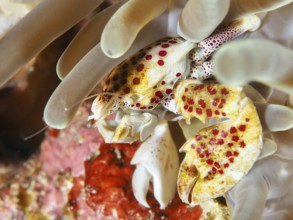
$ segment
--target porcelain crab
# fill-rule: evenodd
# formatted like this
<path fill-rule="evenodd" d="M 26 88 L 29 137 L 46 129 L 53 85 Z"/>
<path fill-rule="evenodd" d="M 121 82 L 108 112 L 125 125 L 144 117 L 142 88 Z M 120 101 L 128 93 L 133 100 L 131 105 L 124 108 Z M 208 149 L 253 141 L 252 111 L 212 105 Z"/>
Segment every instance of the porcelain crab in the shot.
<path fill-rule="evenodd" d="M 153 184 L 154 195 L 160 204 L 161 208 L 165 207 L 175 194 L 177 189 L 182 201 L 194 205 L 223 194 L 239 181 L 250 169 L 260 153 L 262 146 L 262 127 L 253 103 L 246 95 L 242 88 L 223 85 L 207 80 L 213 76 L 213 65 L 210 56 L 224 43 L 237 37 L 244 32 L 254 30 L 260 25 L 260 20 L 255 16 L 248 16 L 225 26 L 219 29 L 208 38 L 199 43 L 188 42 L 179 37 L 166 37 L 142 49 L 112 70 L 105 78 L 102 85 L 102 90 L 94 101 L 92 106 L 93 118 L 97 127 L 107 142 L 131 143 L 135 141 L 143 142 L 131 162 L 137 166 L 132 181 L 134 195 L 141 204 L 147 207 L 146 194 L 151 180 Z M 188 139 L 181 149 L 186 155 L 180 166 L 177 150 L 168 127 L 167 120 L 178 120 L 182 126 L 184 133 L 189 133 Z"/>

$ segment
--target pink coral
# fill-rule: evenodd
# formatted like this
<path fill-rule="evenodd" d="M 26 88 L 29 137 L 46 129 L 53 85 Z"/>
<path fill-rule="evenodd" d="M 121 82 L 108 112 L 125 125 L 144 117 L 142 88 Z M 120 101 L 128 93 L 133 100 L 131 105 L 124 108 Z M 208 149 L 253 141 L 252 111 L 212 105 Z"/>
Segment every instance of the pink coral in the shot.
<path fill-rule="evenodd" d="M 44 141 L 41 146 L 41 150 L 40 159 L 42 162 L 42 167 L 44 171 L 48 173 L 49 176 L 54 176 L 60 172 L 63 172 L 69 169 L 74 177 L 84 174 L 84 170 L 83 163 L 90 154 L 98 151 L 100 144 L 104 141 L 95 128 L 89 126 L 91 122 L 85 123 L 88 119 L 88 114 L 86 108 L 82 108 L 80 111 L 78 116 L 75 120 L 70 127 L 60 131 L 59 134 L 54 133 L 52 136 L 48 131 L 48 137 Z"/>

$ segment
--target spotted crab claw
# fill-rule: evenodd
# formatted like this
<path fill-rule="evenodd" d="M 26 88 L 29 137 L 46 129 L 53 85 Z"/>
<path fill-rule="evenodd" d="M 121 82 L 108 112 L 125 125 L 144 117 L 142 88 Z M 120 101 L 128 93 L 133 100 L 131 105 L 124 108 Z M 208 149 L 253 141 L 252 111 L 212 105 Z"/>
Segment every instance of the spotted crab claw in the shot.
<path fill-rule="evenodd" d="M 178 191 L 182 201 L 195 205 L 199 203 L 222 195 L 237 183 L 250 169 L 260 154 L 263 145 L 262 140 L 262 127 L 255 108 L 252 101 L 246 96 L 241 87 L 232 87 L 219 84 L 200 84 L 194 80 L 182 80 L 175 89 L 175 100 L 182 115 L 187 121 L 194 117 L 204 121 L 213 119 L 218 121 L 218 123 L 202 129 L 187 140 L 180 150 L 187 153 L 181 165 L 178 176 Z"/>
<path fill-rule="evenodd" d="M 170 133 L 167 121 L 163 121 L 154 129 L 154 134 L 147 139 L 139 148 L 132 159 L 131 164 L 136 165 L 136 169 L 133 175 L 132 182 L 133 191 L 137 201 L 146 207 L 150 207 L 149 206 L 146 200 L 146 196 L 149 186 L 150 180 L 153 184 L 154 196 L 159 203 L 161 209 L 165 208 L 175 195 L 176 191 L 176 183 L 179 166 L 179 161 L 177 149 Z"/>

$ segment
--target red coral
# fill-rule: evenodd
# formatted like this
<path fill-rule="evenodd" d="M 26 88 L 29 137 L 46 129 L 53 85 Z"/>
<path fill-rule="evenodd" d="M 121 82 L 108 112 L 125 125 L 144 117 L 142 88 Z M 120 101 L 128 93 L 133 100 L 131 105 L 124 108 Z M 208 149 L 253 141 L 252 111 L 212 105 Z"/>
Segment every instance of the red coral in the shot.
<path fill-rule="evenodd" d="M 73 215 L 78 219 L 83 219 L 90 214 L 87 213 L 81 217 L 78 213 L 78 210 L 82 210 L 80 206 L 84 207 L 85 203 L 94 211 L 94 216 L 105 219 L 148 219 L 152 217 L 155 219 L 199 219 L 202 211 L 200 207 L 191 208 L 187 205 L 181 202 L 178 195 L 165 210 L 160 210 L 158 204 L 150 191 L 149 191 L 147 200 L 151 207 L 151 209 L 144 208 L 137 202 L 133 195 L 131 184 L 132 175 L 135 168 L 134 166 L 130 165 L 130 161 L 134 154 L 139 144 L 128 145 L 130 144 L 103 144 L 100 148 L 100 155 L 93 159 L 85 162 L 86 173 L 85 176 L 85 186 L 83 191 L 80 184 L 75 184 L 70 195 L 69 202 Z M 83 202 L 81 197 L 85 197 Z"/>

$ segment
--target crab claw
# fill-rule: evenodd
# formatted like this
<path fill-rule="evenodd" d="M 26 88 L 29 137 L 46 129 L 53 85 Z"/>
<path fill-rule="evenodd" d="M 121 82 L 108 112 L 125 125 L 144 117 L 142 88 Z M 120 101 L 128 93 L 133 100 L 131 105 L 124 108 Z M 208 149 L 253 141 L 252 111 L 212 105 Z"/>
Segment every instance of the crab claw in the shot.
<path fill-rule="evenodd" d="M 138 140 L 143 141 L 150 136 L 158 122 L 159 117 L 163 114 L 159 111 L 147 112 L 140 112 L 133 110 L 129 110 L 126 112 L 120 109 L 123 104 L 120 99 L 109 95 L 99 94 L 92 104 L 92 110 L 93 114 L 90 118 L 96 121 L 95 125 L 107 143 L 132 143 Z"/>
<path fill-rule="evenodd" d="M 234 120 L 238 117 L 239 113 L 239 102 L 246 96 L 241 87 L 228 87 L 221 84 L 201 84 L 201 82 L 194 80 L 184 80 L 179 83 L 175 89 L 174 94 L 174 98 L 177 105 L 178 110 L 183 117 L 188 122 L 194 117 L 205 123 L 207 119 L 214 119 L 219 120 L 223 118 L 229 118 Z"/>
<path fill-rule="evenodd" d="M 97 121 L 96 126 L 98 127 L 99 131 L 104 138 L 106 143 L 132 143 L 138 140 L 143 141 L 150 136 L 157 124 L 158 120 L 157 116 L 153 114 L 147 112 L 141 113 L 135 113 L 125 114 L 120 111 L 116 115 L 115 121 L 107 118 L 107 117 L 101 119 Z"/>
<path fill-rule="evenodd" d="M 178 108 L 185 119 L 189 120 L 194 117 L 204 121 L 208 119 L 226 120 L 200 130 L 193 137 L 189 138 L 180 150 L 187 153 L 180 167 L 178 178 L 178 191 L 182 201 L 195 205 L 199 203 L 222 195 L 237 183 L 250 169 L 259 155 L 263 146 L 262 141 L 262 127 L 255 108 L 252 102 L 239 87 L 230 87 L 218 84 L 204 84 L 198 85 L 195 81 L 185 80 L 178 85 L 174 94 L 178 104 Z"/>
<path fill-rule="evenodd" d="M 149 182 L 152 181 L 154 190 L 154 196 L 159 203 L 161 209 L 165 208 L 175 195 L 176 191 L 176 183 L 179 166 L 179 160 L 176 146 L 171 136 L 167 121 L 163 121 L 154 129 L 154 134 L 147 139 L 139 148 L 132 159 L 131 164 L 136 165 L 136 169 L 133 175 L 132 184 L 134 194 L 139 203 L 149 208 L 149 206 L 146 200 L 147 192 L 149 188 Z"/>

